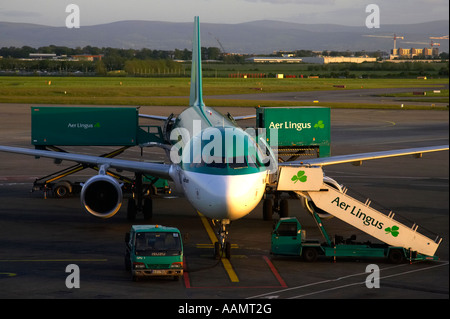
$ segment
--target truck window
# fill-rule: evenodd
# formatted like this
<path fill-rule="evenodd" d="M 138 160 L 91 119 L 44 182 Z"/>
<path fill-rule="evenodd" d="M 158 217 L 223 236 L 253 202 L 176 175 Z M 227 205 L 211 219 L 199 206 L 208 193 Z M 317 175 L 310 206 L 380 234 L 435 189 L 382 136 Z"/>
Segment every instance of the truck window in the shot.
<path fill-rule="evenodd" d="M 181 242 L 179 233 L 175 232 L 141 232 L 136 234 L 135 254 L 141 256 L 172 256 L 181 254 Z"/>
<path fill-rule="evenodd" d="M 297 223 L 293 222 L 285 222 L 280 224 L 277 230 L 279 236 L 297 236 Z"/>

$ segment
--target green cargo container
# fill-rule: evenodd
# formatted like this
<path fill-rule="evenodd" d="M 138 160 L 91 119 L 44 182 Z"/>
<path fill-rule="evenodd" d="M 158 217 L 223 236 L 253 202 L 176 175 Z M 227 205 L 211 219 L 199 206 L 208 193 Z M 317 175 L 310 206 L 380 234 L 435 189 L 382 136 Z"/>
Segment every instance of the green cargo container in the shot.
<path fill-rule="evenodd" d="M 32 144 L 38 146 L 54 145 L 67 146 L 83 146 L 87 145 L 94 146 L 132 146 L 137 144 L 138 120 L 138 112 L 136 108 L 86 107 L 31 107 L 32 133 Z"/>
<path fill-rule="evenodd" d="M 270 129 L 277 129 L 278 148 L 289 147 L 302 147 L 306 148 L 310 147 L 314 147 L 318 149 L 318 154 L 322 157 L 330 156 L 330 109 L 323 107 L 312 107 L 261 107 L 256 109 L 256 124 L 258 128 L 266 129 L 266 141 L 272 146 L 277 141 L 271 141 L 274 137 L 270 135 Z"/>

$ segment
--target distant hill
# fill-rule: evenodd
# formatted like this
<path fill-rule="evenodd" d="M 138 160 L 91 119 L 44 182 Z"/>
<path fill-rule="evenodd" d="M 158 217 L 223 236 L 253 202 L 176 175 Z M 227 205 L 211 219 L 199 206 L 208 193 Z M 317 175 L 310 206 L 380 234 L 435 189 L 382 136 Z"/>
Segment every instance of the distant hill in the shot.
<path fill-rule="evenodd" d="M 449 21 L 438 21 L 406 25 L 382 25 L 380 29 L 368 29 L 363 26 L 359 27 L 325 24 L 301 24 L 267 20 L 250 22 L 238 24 L 224 24 L 202 23 L 202 46 L 209 47 L 220 47 L 219 41 L 226 52 L 245 53 L 270 53 L 276 50 L 319 50 L 358 51 L 362 50 L 371 51 L 381 50 L 388 51 L 393 48 L 393 40 L 384 38 L 363 37 L 368 34 L 391 35 L 395 34 L 406 37 L 404 41 L 415 42 L 429 42 L 429 37 L 448 35 Z M 121 21 L 112 23 L 90 26 L 82 26 L 78 29 L 68 29 L 64 27 L 54 27 L 32 24 L 0 22 L 0 47 L 21 47 L 25 45 L 33 47 L 56 45 L 71 47 L 83 47 L 88 45 L 100 47 L 131 48 L 139 49 L 145 47 L 150 49 L 167 50 L 191 48 L 192 34 L 192 23 L 178 23 L 154 21 Z M 400 39 L 396 46 L 406 48 L 415 47 L 422 48 L 426 46 L 422 44 L 402 44 Z M 449 51 L 448 40 L 434 40 L 441 44 L 440 51 Z"/>

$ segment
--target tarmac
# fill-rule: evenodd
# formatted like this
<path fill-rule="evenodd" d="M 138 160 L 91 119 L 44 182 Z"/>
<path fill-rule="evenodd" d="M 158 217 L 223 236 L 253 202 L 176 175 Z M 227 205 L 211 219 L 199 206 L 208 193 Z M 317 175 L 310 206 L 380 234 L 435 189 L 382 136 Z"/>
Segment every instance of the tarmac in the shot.
<path fill-rule="evenodd" d="M 0 152 L 0 299 L 149 299 L 176 300 L 172 305 L 171 313 L 180 312 L 186 301 L 186 310 L 199 299 L 214 299 L 266 305 L 282 299 L 449 299 L 449 171 L 448 151 L 424 155 L 421 159 L 405 157 L 364 162 L 359 168 L 346 163 L 325 169 L 326 174 L 349 188 L 349 194 L 370 198 L 374 208 L 381 207 L 393 210 L 397 215 L 416 222 L 425 229 L 444 238 L 436 254 L 441 260 L 393 265 L 384 260 L 322 259 L 314 263 L 306 263 L 295 257 L 279 257 L 270 255 L 270 237 L 277 215 L 272 222 L 262 220 L 262 203 L 246 217 L 231 224 L 229 237 L 233 246 L 231 259 L 217 261 L 213 257 L 212 242 L 202 218 L 181 194 L 160 195 L 154 199 L 154 215 L 151 223 L 178 227 L 185 237 L 185 274 L 179 282 L 163 278 L 133 282 L 124 268 L 124 236 L 132 224 L 126 219 L 126 204 L 112 219 L 100 220 L 84 212 L 77 196 L 64 199 L 49 197 L 45 200 L 42 192 L 30 192 L 34 179 L 73 164 L 64 162 L 57 165 L 50 160 Z M 449 115 L 447 111 L 427 111 L 331 109 L 331 155 L 448 144 Z M 2 104 L 0 108 L 0 145 L 30 147 L 30 105 Z M 304 227 L 308 238 L 322 238 L 315 224 L 298 199 L 289 201 L 290 216 L 297 216 Z M 348 237 L 354 233 L 360 241 L 366 241 L 366 235 L 333 217 L 324 222 L 329 233 Z M 139 113 L 161 115 L 181 112 L 182 108 L 172 107 L 141 107 Z M 71 273 L 65 267 L 76 264 L 80 272 L 80 288 L 68 288 L 66 282 Z M 371 273 L 367 265 L 375 265 L 379 268 L 380 288 L 368 288 L 367 281 Z M 225 114 L 240 115 L 254 114 L 253 108 L 216 108 Z M 144 150 L 145 159 L 164 159 L 164 153 L 153 148 Z M 95 154 L 105 153 L 103 148 L 72 148 L 68 151 Z M 126 150 L 121 158 L 140 159 L 140 149 Z M 254 119 L 239 122 L 244 127 L 254 125 Z M 90 176 L 84 172 L 75 178 L 84 180 Z M 142 215 L 133 224 L 144 224 Z"/>

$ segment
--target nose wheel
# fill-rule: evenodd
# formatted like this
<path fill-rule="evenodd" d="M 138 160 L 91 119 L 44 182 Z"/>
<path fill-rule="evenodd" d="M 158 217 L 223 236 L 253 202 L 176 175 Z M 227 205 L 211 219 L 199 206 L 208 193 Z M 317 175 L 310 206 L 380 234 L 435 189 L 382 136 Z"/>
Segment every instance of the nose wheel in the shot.
<path fill-rule="evenodd" d="M 219 259 L 224 256 L 225 258 L 230 259 L 231 257 L 231 244 L 227 239 L 228 235 L 228 231 L 227 229 L 230 224 L 230 220 L 226 219 L 222 220 L 213 222 L 215 226 L 216 224 L 216 232 L 218 239 L 218 241 L 214 243 L 214 258 L 218 260 Z"/>

